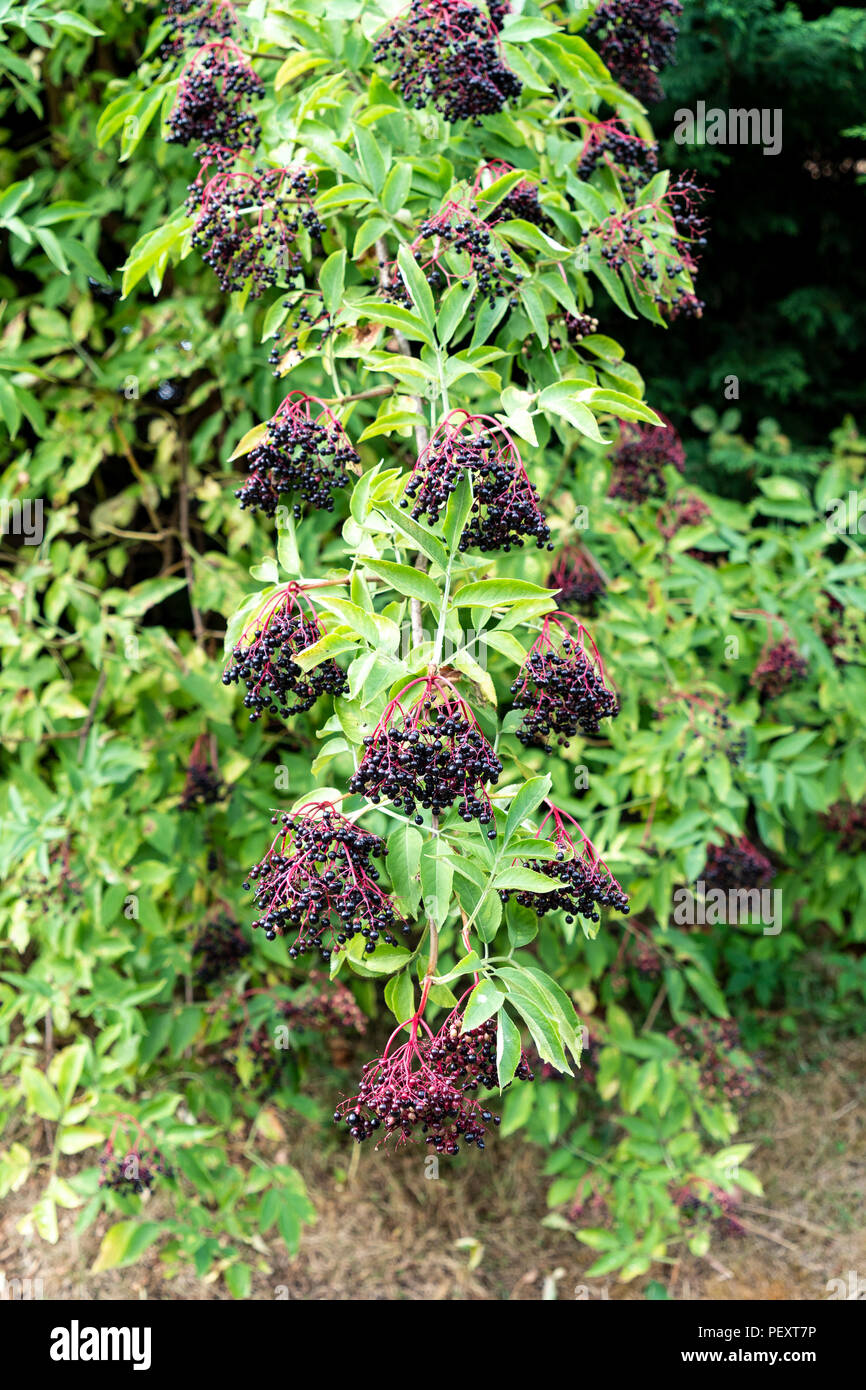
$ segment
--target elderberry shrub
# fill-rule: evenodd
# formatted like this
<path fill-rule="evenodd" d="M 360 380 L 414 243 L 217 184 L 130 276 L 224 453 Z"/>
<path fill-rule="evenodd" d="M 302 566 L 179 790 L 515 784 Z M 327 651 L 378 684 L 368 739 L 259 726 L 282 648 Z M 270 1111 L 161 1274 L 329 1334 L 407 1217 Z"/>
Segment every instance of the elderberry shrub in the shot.
<path fill-rule="evenodd" d="M 392 900 L 378 887 L 379 871 L 373 861 L 386 857 L 385 841 L 353 824 L 327 803 L 312 802 L 300 813 L 272 817 L 271 824 L 281 826 L 265 859 L 251 869 L 243 887 L 247 892 L 254 885 L 254 900 L 259 916 L 251 925 L 262 930 L 269 941 L 278 935 L 295 937 L 288 953 L 293 960 L 316 949 L 325 962 L 358 934 L 365 939 L 364 954 L 372 954 L 380 942 L 396 946 L 395 928 L 407 935 L 409 927 L 398 914 Z M 331 944 L 323 943 L 328 932 Z"/>
<path fill-rule="evenodd" d="M 204 985 L 212 983 L 232 971 L 249 952 L 250 947 L 235 923 L 225 914 L 207 923 L 196 939 L 191 952 L 193 960 L 201 958 L 195 972 L 195 980 Z"/>
<path fill-rule="evenodd" d="M 566 746 L 579 730 L 587 736 L 600 732 L 601 720 L 619 714 L 619 705 L 615 694 L 605 683 L 603 668 L 594 647 L 592 657 L 585 650 L 584 643 L 589 637 L 579 625 L 576 638 L 572 638 L 557 616 L 553 615 L 544 619 L 541 633 L 534 643 L 511 691 L 514 696 L 514 709 L 527 711 L 515 735 L 524 746 L 542 748 L 550 752 L 550 737 L 554 735 L 559 746 Z"/>
<path fill-rule="evenodd" d="M 251 638 L 246 633 L 232 651 L 232 661 L 223 673 L 222 683 L 226 685 L 243 683 L 248 688 L 243 703 L 250 710 L 249 721 L 256 722 L 267 712 L 284 718 L 308 711 L 322 694 L 345 695 L 349 689 L 345 674 L 331 658 L 306 673 L 294 659 L 324 636 L 315 612 L 305 613 L 297 609 L 294 594 L 281 597 L 262 622 L 255 625 Z"/>
<path fill-rule="evenodd" d="M 259 133 L 259 121 L 249 109 L 250 100 L 264 93 L 264 84 L 234 44 L 228 41 L 221 41 L 201 47 L 181 74 L 176 103 L 168 119 L 168 143 L 219 145 L 237 150 L 257 144 Z"/>
<path fill-rule="evenodd" d="M 766 887 L 773 879 L 775 871 L 770 861 L 744 836 L 737 839 L 729 834 L 721 845 L 709 845 L 707 853 L 707 858 L 702 877 L 705 883 L 714 888 L 731 889 L 748 889 Z"/>
<path fill-rule="evenodd" d="M 589 126 L 577 171 L 581 179 L 588 180 L 600 166 L 612 168 L 616 175 L 626 201 L 631 202 L 638 190 L 658 172 L 658 146 L 656 142 L 645 140 L 630 132 L 617 117 L 607 121 L 592 122 Z"/>
<path fill-rule="evenodd" d="M 750 678 L 750 683 L 757 688 L 762 698 L 769 699 L 776 698 L 782 694 L 792 685 L 804 680 L 808 673 L 808 664 L 789 637 L 785 637 L 775 644 L 765 647 L 760 660 Z"/>
<path fill-rule="evenodd" d="M 548 588 L 558 590 L 558 602 L 567 608 L 571 607 L 581 612 L 594 613 L 600 600 L 606 592 L 606 583 L 596 566 L 582 549 L 577 550 L 565 549 L 557 559 L 546 581 Z"/>
<path fill-rule="evenodd" d="M 187 212 L 197 215 L 190 240 L 216 275 L 220 289 L 225 293 L 247 289 L 249 297 L 255 300 L 281 280 L 285 283 L 301 273 L 304 261 L 296 243 L 301 227 L 318 238 L 326 231 L 311 202 L 316 184 L 306 171 L 256 166 L 250 173 L 226 167 L 226 149 L 209 146 L 201 151 L 202 164 L 196 180 L 188 186 Z M 205 174 L 215 164 L 216 172 L 206 179 Z"/>
<path fill-rule="evenodd" d="M 584 36 L 596 50 L 616 81 L 641 101 L 649 104 L 661 99 L 663 92 L 657 74 L 673 61 L 677 35 L 676 20 L 682 12 L 681 0 L 603 0 L 594 12 L 584 30 Z"/>
<path fill-rule="evenodd" d="M 493 826 L 493 812 L 484 784 L 497 782 L 503 766 L 480 730 L 465 702 L 435 677 L 429 679 L 421 699 L 406 713 L 396 698 L 388 704 L 373 734 L 363 738 L 364 756 L 349 784 L 349 793 L 365 795 L 375 806 L 385 799 L 421 825 L 424 817 L 418 813 L 418 805 L 437 815 L 455 805 L 463 821 Z M 496 838 L 495 826 L 488 833 L 488 838 Z"/>
<path fill-rule="evenodd" d="M 482 115 L 499 113 L 510 99 L 518 98 L 523 87 L 519 79 L 504 65 L 495 26 L 489 13 L 464 0 L 412 0 L 408 11 L 398 16 L 374 43 L 373 61 L 394 63 L 399 90 L 405 102 L 418 111 L 431 104 L 449 123 L 467 119 L 480 126 Z"/>
<path fill-rule="evenodd" d="M 412 253 L 434 294 L 440 295 L 457 282 L 469 288 L 469 275 L 476 275 L 476 287 L 468 313 L 469 322 L 474 319 L 478 301 L 493 304 L 502 297 L 508 297 L 509 306 L 513 308 L 518 304 L 517 290 L 523 277 L 515 272 L 513 258 L 504 242 L 500 243 L 491 231 L 494 219 L 485 222 L 474 210 L 451 200 L 441 211 L 421 223 L 411 247 Z M 380 262 L 380 276 L 376 283 L 383 300 L 412 309 L 412 300 L 396 262 Z M 432 253 L 425 259 L 427 242 L 433 242 Z"/>
<path fill-rule="evenodd" d="M 339 1105 L 334 1115 L 335 1124 L 345 1124 L 348 1134 L 357 1142 L 363 1142 L 381 1131 L 380 1141 L 411 1142 L 419 1133 L 438 1154 L 457 1155 L 461 1141 L 483 1150 L 487 1124 L 499 1125 L 501 1118 L 471 1096 L 480 1086 L 489 1089 L 498 1087 L 496 1060 L 496 1019 L 461 1036 L 462 1016 L 459 1009 L 450 1014 L 437 1035 L 418 1039 L 414 1031 L 409 1041 L 392 1053 L 365 1064 L 357 1095 Z M 523 1053 L 515 1075 L 530 1082 L 534 1078 Z"/>
<path fill-rule="evenodd" d="M 677 432 L 668 421 L 665 426 L 652 426 L 629 422 L 621 424 L 618 443 L 613 455 L 613 471 L 608 496 L 639 504 L 647 498 L 664 496 L 666 489 L 664 467 L 672 467 L 682 474 L 685 469 L 685 452 Z"/>
<path fill-rule="evenodd" d="M 268 517 L 275 514 L 281 494 L 295 494 L 299 498 L 293 504 L 293 515 L 297 521 L 307 511 L 318 509 L 331 513 L 335 508 L 334 492 L 347 484 L 349 467 L 359 462 L 359 457 L 338 422 L 322 402 L 297 392 L 288 396 L 268 424 L 265 441 L 250 452 L 247 465 L 250 477 L 235 493 L 242 509 L 259 510 Z M 321 407 L 315 417 L 312 412 L 314 406 Z"/>
<path fill-rule="evenodd" d="M 838 836 L 839 847 L 844 853 L 858 854 L 866 850 L 866 800 L 856 804 L 846 801 L 840 801 L 833 804 L 821 818 L 827 830 Z"/>
<path fill-rule="evenodd" d="M 472 510 L 457 545 L 461 554 L 473 547 L 486 552 L 522 548 L 526 541 L 533 538 L 538 549 L 554 549 L 549 543 L 550 529 L 539 506 L 537 492 L 529 480 L 514 442 L 488 423 L 485 417 L 472 417 L 463 412 L 452 413 L 465 416 L 461 423 L 447 418 L 416 462 L 400 505 L 406 508 L 413 502 L 411 516 L 416 520 L 423 516 L 434 525 L 446 507 L 448 499 L 464 476 L 471 476 L 473 487 Z"/>

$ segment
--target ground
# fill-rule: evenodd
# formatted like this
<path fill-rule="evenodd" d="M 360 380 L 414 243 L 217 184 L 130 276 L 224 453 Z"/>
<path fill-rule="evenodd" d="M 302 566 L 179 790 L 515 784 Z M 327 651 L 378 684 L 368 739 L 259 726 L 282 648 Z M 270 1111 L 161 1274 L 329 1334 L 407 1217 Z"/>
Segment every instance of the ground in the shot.
<path fill-rule="evenodd" d="M 334 1170 L 332 1149 L 325 1155 L 300 1128 L 275 1141 L 274 1156 L 301 1169 L 319 1210 L 318 1224 L 308 1231 L 294 1261 L 272 1241 L 262 1242 L 262 1262 L 271 1268 L 255 1272 L 252 1298 L 307 1300 L 496 1300 L 643 1298 L 650 1278 L 663 1282 L 674 1299 L 801 1300 L 830 1297 L 832 1279 L 855 1291 L 861 1278 L 866 1299 L 866 1231 L 862 1217 L 866 1171 L 866 1042 L 853 1040 L 780 1059 L 743 1118 L 740 1139 L 757 1145 L 749 1166 L 763 1179 L 765 1197 L 744 1199 L 745 1234 L 716 1242 L 708 1259 L 688 1258 L 627 1286 L 583 1276 L 594 1256 L 569 1233 L 541 1227 L 545 1206 L 540 1154 L 514 1137 L 486 1150 L 483 1164 L 449 1171 L 443 1162 L 438 1181 L 424 1180 L 422 1155 L 411 1151 L 390 1158 L 362 1148 L 353 1150 L 347 1169 Z M 104 1217 L 78 1240 L 73 1233 L 75 1212 L 61 1212 L 61 1237 L 54 1247 L 18 1234 L 15 1223 L 33 1203 L 37 1188 L 26 1185 L 7 1199 L 0 1221 L 0 1268 L 8 1279 L 42 1277 L 46 1299 L 213 1299 L 228 1296 L 220 1282 L 202 1281 L 186 1270 L 169 1279 L 155 1250 L 132 1268 L 93 1275 L 91 1268 L 109 1218 Z"/>

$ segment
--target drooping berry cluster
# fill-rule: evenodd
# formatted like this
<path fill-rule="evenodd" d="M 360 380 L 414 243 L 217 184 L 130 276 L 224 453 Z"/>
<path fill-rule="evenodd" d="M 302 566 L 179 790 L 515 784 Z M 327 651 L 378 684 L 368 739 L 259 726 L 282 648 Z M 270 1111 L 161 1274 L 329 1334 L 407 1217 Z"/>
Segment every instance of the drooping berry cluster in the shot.
<path fill-rule="evenodd" d="M 536 489 L 530 482 L 512 437 L 490 417 L 471 415 L 463 410 L 451 411 L 417 459 L 400 505 L 407 508 L 411 499 L 413 520 L 424 516 L 434 525 L 447 505 L 449 498 L 464 477 L 471 478 L 473 490 L 472 509 L 457 546 L 461 553 L 473 547 L 485 552 L 522 547 L 528 539 L 534 539 L 539 550 L 549 543 L 550 531 L 539 505 Z"/>
<path fill-rule="evenodd" d="M 557 851 L 554 859 L 527 860 L 523 865 L 552 880 L 550 892 L 531 890 L 500 890 L 500 895 L 506 903 L 513 895 L 519 904 L 531 908 L 540 918 L 554 911 L 564 911 L 566 924 L 572 924 L 578 915 L 597 923 L 600 919 L 600 908 L 607 907 L 625 914 L 629 912 L 628 898 L 591 842 L 573 819 L 553 807 L 542 822 L 539 833 L 551 814 L 554 821 Z M 562 821 L 567 819 L 576 829 L 580 842 L 578 847 Z"/>
<path fill-rule="evenodd" d="M 606 167 L 615 173 L 627 202 L 658 172 L 658 146 L 656 142 L 645 140 L 630 131 L 618 117 L 605 121 L 589 121 L 577 171 L 580 179 L 589 180 L 598 167 Z"/>
<path fill-rule="evenodd" d="M 431 104 L 448 122 L 470 119 L 479 126 L 481 116 L 501 112 L 508 100 L 519 97 L 523 84 L 504 64 L 496 29 L 489 12 L 463 0 L 412 0 L 408 8 L 396 18 L 374 44 L 373 60 L 394 65 L 400 93 L 407 104 L 419 110 Z"/>
<path fill-rule="evenodd" d="M 468 313 L 469 321 L 473 320 L 478 302 L 494 303 L 502 297 L 508 297 L 510 306 L 514 307 L 518 304 L 517 290 L 522 280 L 507 245 L 493 229 L 493 220 L 484 221 L 473 208 L 451 200 L 437 213 L 419 225 L 417 234 L 410 248 L 432 291 L 438 296 L 457 283 L 469 289 L 472 274 L 476 279 L 475 291 Z M 377 283 L 382 299 L 411 309 L 412 301 L 397 262 L 381 262 Z"/>
<path fill-rule="evenodd" d="M 606 582 L 586 549 L 566 547 L 557 558 L 547 580 L 547 587 L 558 591 L 558 601 L 566 608 L 570 607 L 583 612 L 592 613 L 596 611 L 599 601 L 606 592 Z"/>
<path fill-rule="evenodd" d="M 493 811 L 484 785 L 497 782 L 503 766 L 481 731 L 469 707 L 447 679 L 437 674 L 412 682 L 388 704 L 372 735 L 363 738 L 365 752 L 349 786 L 349 792 L 362 794 L 375 805 L 384 799 L 420 824 L 424 822 L 418 806 L 437 815 L 456 804 L 459 816 L 467 823 L 475 819 L 482 825 L 492 825 Z M 419 696 L 410 707 L 405 698 L 416 685 L 423 686 Z M 495 839 L 494 828 L 488 836 Z"/>
<path fill-rule="evenodd" d="M 297 240 L 302 227 L 313 237 L 320 237 L 326 229 L 311 204 L 316 185 L 311 175 L 303 169 L 274 168 L 243 171 L 229 163 L 232 152 L 224 147 L 207 146 L 200 152 L 201 164 L 198 176 L 188 188 L 187 211 L 196 218 L 190 240 L 216 274 L 220 289 L 225 293 L 246 289 L 253 300 L 278 283 L 287 283 L 302 272 L 303 259 Z"/>
<path fill-rule="evenodd" d="M 646 425 L 634 422 L 623 422 L 620 427 L 619 439 L 613 454 L 613 472 L 608 496 L 634 503 L 639 503 L 649 498 L 663 496 L 667 488 L 663 470 L 668 466 L 683 474 L 685 466 L 685 451 L 676 431 L 669 421 L 663 426 Z"/>
<path fill-rule="evenodd" d="M 177 63 L 188 49 L 200 47 L 210 40 L 231 38 L 237 31 L 238 21 L 236 13 L 228 0 L 166 0 L 162 17 L 167 32 L 160 49 L 160 58 L 173 64 Z"/>
<path fill-rule="evenodd" d="M 193 960 L 199 957 L 200 961 L 195 970 L 195 979 L 202 984 L 209 984 L 231 972 L 250 951 L 249 945 L 235 922 L 224 914 L 206 923 L 196 939 L 191 952 Z"/>
<path fill-rule="evenodd" d="M 323 694 L 341 695 L 349 693 L 346 676 L 333 659 L 327 659 L 306 673 L 295 659 L 325 635 L 320 619 L 301 586 L 290 584 L 271 599 L 265 608 L 243 632 L 222 677 L 223 685 L 243 683 L 248 688 L 243 703 L 250 711 L 249 722 L 257 722 L 265 712 L 285 718 L 309 710 Z"/>
<path fill-rule="evenodd" d="M 765 645 L 758 664 L 752 673 L 750 683 L 757 688 L 762 699 L 774 699 L 781 695 L 792 685 L 802 681 L 808 673 L 808 664 L 799 651 L 790 637 L 786 636 L 777 642 Z"/>
<path fill-rule="evenodd" d="M 664 95 L 657 73 L 673 61 L 677 35 L 676 20 L 682 12 L 681 0 L 602 0 L 583 31 L 585 37 L 595 48 L 617 82 L 644 103 L 654 103 Z"/>
<path fill-rule="evenodd" d="M 168 143 L 217 145 L 237 150 L 256 144 L 259 131 L 258 119 L 249 109 L 251 99 L 263 95 L 264 83 L 231 40 L 220 40 L 200 47 L 184 68 L 180 78 L 177 99 L 168 121 Z"/>
<path fill-rule="evenodd" d="M 580 312 L 576 314 L 565 314 L 566 335 L 569 343 L 576 345 L 585 338 L 596 333 L 599 327 L 599 320 L 587 312 Z"/>
<path fill-rule="evenodd" d="M 822 820 L 828 831 L 838 836 L 839 847 L 844 853 L 858 854 L 866 850 L 866 800 L 856 804 L 846 801 L 840 801 L 831 806 L 827 812 L 822 816 Z"/>
<path fill-rule="evenodd" d="M 48 852 L 48 872 L 44 874 L 38 873 L 29 878 L 24 893 L 24 902 L 29 906 L 41 905 L 47 909 L 56 910 L 58 900 L 66 906 L 83 897 L 84 891 L 82 884 L 72 871 L 73 833 L 63 841 L 52 846 Z"/>
<path fill-rule="evenodd" d="M 268 424 L 265 441 L 250 451 L 247 466 L 249 477 L 236 494 L 242 509 L 261 510 L 266 517 L 275 515 L 281 494 L 294 494 L 293 515 L 298 520 L 306 510 L 320 509 L 326 512 L 334 511 L 334 492 L 347 484 L 349 468 L 358 464 L 359 458 L 339 422 L 324 403 L 298 390 L 287 396 Z"/>
<path fill-rule="evenodd" d="M 736 1192 L 726 1192 L 717 1186 L 702 1180 L 700 1193 L 690 1186 L 685 1186 L 672 1193 L 673 1201 L 685 1217 L 705 1221 L 709 1220 L 721 1236 L 737 1236 L 745 1234 L 745 1228 L 737 1215 L 741 1200 Z"/>
<path fill-rule="evenodd" d="M 714 888 L 731 889 L 748 889 L 766 887 L 773 879 L 775 871 L 770 861 L 744 836 L 738 838 L 728 835 L 720 845 L 708 846 L 707 859 L 702 875 L 704 882 Z"/>
<path fill-rule="evenodd" d="M 732 701 L 711 692 L 702 695 L 695 691 L 677 690 L 659 700 L 655 712 L 655 718 L 663 719 L 670 714 L 683 716 L 685 729 L 688 735 L 688 748 L 683 748 L 677 755 L 677 761 L 684 761 L 687 751 L 697 751 L 703 763 L 707 763 L 717 753 L 722 753 L 733 766 L 739 765 L 746 751 L 747 744 L 745 732 L 734 724 L 728 712 Z"/>
<path fill-rule="evenodd" d="M 659 314 L 670 319 L 691 316 L 700 317 L 705 306 L 695 293 L 694 284 L 701 249 L 706 241 L 706 220 L 700 211 L 700 203 L 707 190 L 697 186 L 691 176 L 684 174 L 651 201 L 627 206 L 622 212 L 612 207 L 607 217 L 587 233 L 586 250 L 597 246 L 601 260 L 628 284 L 635 297 L 649 300 Z"/>
<path fill-rule="evenodd" d="M 328 983 L 323 983 L 318 971 L 312 970 L 307 985 L 290 1001 L 281 1001 L 278 1005 L 278 1013 L 286 1023 L 301 1030 L 327 1033 L 335 1029 L 356 1031 L 359 1035 L 366 1032 L 367 1020 L 349 987 L 338 980 Z"/>
<path fill-rule="evenodd" d="M 505 196 L 487 216 L 487 225 L 492 226 L 499 222 L 511 219 L 522 219 L 542 228 L 548 221 L 539 199 L 538 187 L 531 179 L 523 178 Z M 513 166 L 503 161 L 493 161 L 482 165 L 476 176 L 472 190 L 473 198 L 477 199 L 486 187 L 506 175 L 514 172 Z"/>
<path fill-rule="evenodd" d="M 98 1186 L 120 1193 L 138 1195 L 152 1190 L 157 1176 L 172 1177 L 173 1171 L 136 1120 L 130 1116 L 120 1115 L 116 1120 L 99 1161 L 101 1170 Z M 115 1151 L 115 1135 L 124 1131 L 135 1131 L 136 1137 L 131 1147 L 127 1148 L 125 1140 L 121 1152 Z"/>
<path fill-rule="evenodd" d="M 254 902 L 259 915 L 251 927 L 261 928 L 269 941 L 278 935 L 294 938 L 288 953 L 293 960 L 317 949 L 325 962 L 358 934 L 365 939 L 364 953 L 371 955 L 379 944 L 397 945 L 394 930 L 410 931 L 390 899 L 377 884 L 381 873 L 373 861 L 386 855 L 386 842 L 343 817 L 331 803 L 310 801 L 296 813 L 274 816 L 270 822 L 281 826 L 264 860 L 250 870 L 244 889 L 254 888 Z"/>
<path fill-rule="evenodd" d="M 183 811 L 194 809 L 197 805 L 210 805 L 222 800 L 226 794 L 226 787 L 219 774 L 215 761 L 215 753 L 212 741 L 207 735 L 200 735 L 194 744 L 187 770 L 186 779 L 179 807 Z"/>
<path fill-rule="evenodd" d="M 739 1028 L 736 1021 L 692 1018 L 682 1025 L 669 1030 L 668 1036 L 678 1047 L 682 1056 L 698 1064 L 700 1089 L 711 1099 L 734 1101 L 746 1099 L 755 1092 L 759 1069 L 755 1061 L 742 1051 Z"/>
<path fill-rule="evenodd" d="M 650 937 L 644 935 L 638 940 L 633 940 L 628 955 L 628 961 L 642 978 L 651 980 L 658 979 L 662 972 L 664 963 L 662 955 Z"/>
<path fill-rule="evenodd" d="M 499 1126 L 500 1118 L 470 1094 L 480 1087 L 492 1089 L 498 1086 L 496 1059 L 497 1020 L 461 1035 L 462 1015 L 459 1008 L 449 1016 L 436 1036 L 428 1029 L 419 1037 L 419 1018 L 412 1021 L 409 1040 L 390 1054 L 391 1038 L 383 1056 L 364 1065 L 357 1096 L 338 1105 L 333 1121 L 344 1125 L 355 1142 L 363 1142 L 381 1131 L 380 1142 L 406 1143 L 421 1135 L 437 1154 L 457 1155 L 461 1142 L 483 1150 L 487 1125 Z M 533 1080 L 526 1058 L 522 1056 L 515 1075 L 521 1080 Z"/>
<path fill-rule="evenodd" d="M 511 690 L 515 709 L 528 711 L 515 735 L 526 747 L 540 747 L 550 752 L 551 736 L 562 747 L 579 731 L 587 735 L 600 733 L 601 720 L 619 714 L 617 695 L 605 684 L 604 668 L 594 643 L 582 625 L 578 624 L 574 636 L 560 618 L 572 621 L 567 613 L 544 616 L 540 634 L 535 640 Z"/>

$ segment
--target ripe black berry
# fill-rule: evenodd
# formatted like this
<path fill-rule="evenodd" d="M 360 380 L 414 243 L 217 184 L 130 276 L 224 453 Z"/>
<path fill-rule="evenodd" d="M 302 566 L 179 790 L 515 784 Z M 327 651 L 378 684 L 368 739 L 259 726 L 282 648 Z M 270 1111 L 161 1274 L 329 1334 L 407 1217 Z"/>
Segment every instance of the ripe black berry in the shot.
<path fill-rule="evenodd" d="M 540 747 L 550 752 L 549 738 L 553 735 L 560 746 L 566 746 L 579 730 L 588 736 L 600 732 L 601 720 L 619 714 L 619 705 L 615 694 L 605 683 L 604 668 L 594 643 L 582 625 L 578 624 L 573 637 L 560 618 L 572 621 L 566 613 L 545 616 L 542 627 L 511 690 L 515 696 L 514 708 L 527 711 L 515 737 L 527 747 Z"/>
<path fill-rule="evenodd" d="M 301 392 L 291 392 L 268 423 L 266 440 L 250 452 L 247 465 L 250 476 L 241 488 L 235 492 L 242 509 L 259 510 L 269 517 L 275 514 L 281 493 L 293 494 L 299 499 L 293 503 L 294 518 L 299 520 L 306 510 L 320 509 L 332 513 L 335 504 L 333 493 L 348 482 L 348 468 L 359 463 L 359 457 L 338 421 L 324 403 Z"/>
<path fill-rule="evenodd" d="M 257 722 L 265 712 L 285 718 L 309 710 L 322 694 L 342 695 L 348 693 L 346 677 L 334 661 L 329 659 L 305 673 L 294 658 L 325 636 L 319 617 L 301 588 L 290 585 L 275 596 L 242 635 L 222 678 L 224 685 L 244 683 L 247 689 L 243 704 L 250 710 L 249 722 Z"/>

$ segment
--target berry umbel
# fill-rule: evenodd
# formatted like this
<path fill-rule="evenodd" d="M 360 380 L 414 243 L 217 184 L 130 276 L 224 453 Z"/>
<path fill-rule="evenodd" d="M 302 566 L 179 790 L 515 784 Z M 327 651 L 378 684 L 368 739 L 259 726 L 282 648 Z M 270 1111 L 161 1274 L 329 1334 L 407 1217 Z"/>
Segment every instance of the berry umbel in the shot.
<path fill-rule="evenodd" d="M 329 513 L 335 509 L 334 493 L 348 483 L 349 469 L 358 466 L 359 457 L 337 419 L 323 402 L 300 391 L 293 391 L 282 403 L 267 425 L 265 440 L 250 451 L 247 466 L 249 476 L 243 486 L 235 492 L 242 508 L 274 516 L 282 494 L 296 497 L 291 507 L 296 521 L 307 511 L 318 509 Z"/>
<path fill-rule="evenodd" d="M 320 696 L 328 693 L 335 696 L 349 693 L 346 677 L 333 659 L 328 658 L 306 672 L 295 659 L 326 636 L 320 619 L 302 585 L 293 583 L 279 590 L 243 632 L 222 677 L 223 685 L 244 683 L 247 690 L 243 703 L 250 711 L 249 722 L 257 722 L 265 712 L 284 718 L 308 711 Z"/>
<path fill-rule="evenodd" d="M 527 859 L 522 865 L 551 880 L 551 890 L 499 890 L 504 903 L 514 896 L 519 904 L 531 908 L 540 918 L 554 911 L 565 911 L 565 923 L 572 924 L 578 915 L 592 922 L 600 922 L 600 908 L 607 907 L 627 915 L 629 911 L 629 900 L 593 844 L 574 819 L 552 805 L 536 833 L 539 837 L 548 819 L 553 818 L 555 859 Z M 565 820 L 575 828 L 577 841 L 565 828 Z"/>
<path fill-rule="evenodd" d="M 549 752 L 551 736 L 562 747 L 579 731 L 587 735 L 599 734 L 602 720 L 619 714 L 618 698 L 605 682 L 604 667 L 594 642 L 581 623 L 574 633 L 563 623 L 575 621 L 565 612 L 545 616 L 540 634 L 535 640 L 517 679 L 511 688 L 515 709 L 527 711 L 515 737 L 527 747 L 540 747 Z"/>
<path fill-rule="evenodd" d="M 379 870 L 373 861 L 386 857 L 386 843 L 340 814 L 332 803 L 311 801 L 295 812 L 272 816 L 271 824 L 281 826 L 265 858 L 250 871 L 244 889 L 254 888 L 254 902 L 259 915 L 251 927 L 261 928 L 269 941 L 279 936 L 294 938 L 288 952 L 292 960 L 317 949 L 325 962 L 357 935 L 364 937 L 364 954 L 372 954 L 380 942 L 397 945 L 393 931 L 410 932 L 388 895 L 379 886 Z"/>
<path fill-rule="evenodd" d="M 394 66 L 397 84 L 405 103 L 418 110 L 432 105 L 449 123 L 467 119 L 480 126 L 482 115 L 499 113 L 509 100 L 519 97 L 523 84 L 504 64 L 497 28 L 489 11 L 462 0 L 411 0 L 411 4 L 391 23 L 374 45 L 373 60 Z"/>
<path fill-rule="evenodd" d="M 664 496 L 667 487 L 664 471 L 668 466 L 683 474 L 685 467 L 685 452 L 678 434 L 667 420 L 661 427 L 632 422 L 621 423 L 618 443 L 613 455 L 613 471 L 608 496 L 639 504 L 649 498 Z"/>
<path fill-rule="evenodd" d="M 424 821 L 418 807 L 437 815 L 455 805 L 464 822 L 478 821 L 480 825 L 493 825 L 493 811 L 485 786 L 498 781 L 503 766 L 484 736 L 468 705 L 448 679 L 437 673 L 411 682 L 386 707 L 372 735 L 365 736 L 363 757 L 349 784 L 349 792 L 362 794 L 375 805 L 385 800 L 421 825 Z M 413 703 L 406 699 L 414 689 Z"/>
<path fill-rule="evenodd" d="M 584 36 L 595 48 L 615 80 L 641 102 L 652 103 L 659 101 L 664 94 L 657 74 L 673 61 L 677 35 L 676 20 L 682 12 L 681 0 L 602 0 L 595 10 L 584 30 Z"/>
<path fill-rule="evenodd" d="M 471 481 L 473 497 L 470 513 L 457 545 L 461 553 L 473 548 L 486 552 L 519 548 L 532 539 L 539 550 L 549 543 L 550 531 L 539 504 L 537 493 L 527 475 L 513 438 L 492 417 L 472 415 L 464 410 L 454 410 L 446 417 L 419 457 L 409 479 L 401 506 L 408 507 L 411 500 L 413 520 L 424 517 L 435 526 L 459 483 L 467 476 Z"/>
<path fill-rule="evenodd" d="M 220 40 L 204 45 L 195 52 L 181 73 L 176 103 L 169 117 L 167 139 L 168 143 L 218 145 L 238 151 L 257 144 L 259 132 L 258 118 L 249 109 L 251 100 L 264 94 L 264 84 L 232 40 Z"/>

